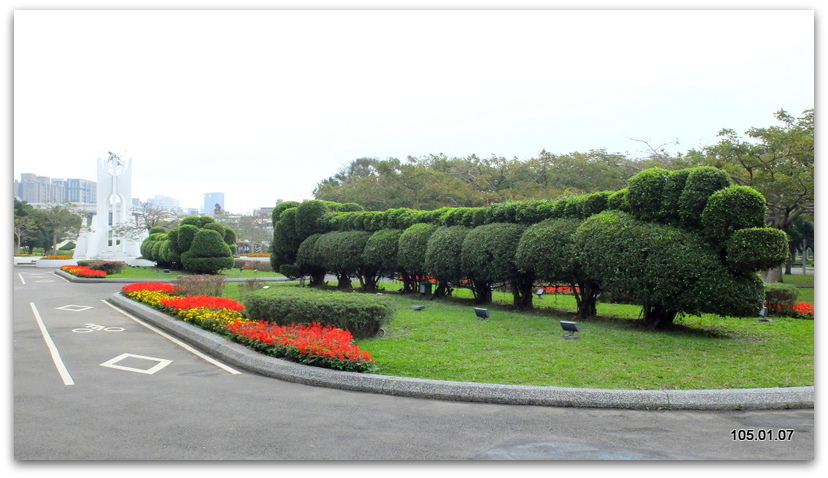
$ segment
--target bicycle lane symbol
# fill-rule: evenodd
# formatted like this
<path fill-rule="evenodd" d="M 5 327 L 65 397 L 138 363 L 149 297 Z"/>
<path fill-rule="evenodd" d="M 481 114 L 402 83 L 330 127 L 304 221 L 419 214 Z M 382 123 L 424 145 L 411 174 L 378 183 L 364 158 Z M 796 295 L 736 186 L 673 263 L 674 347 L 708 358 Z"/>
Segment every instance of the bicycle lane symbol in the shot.
<path fill-rule="evenodd" d="M 99 331 L 110 332 L 121 332 L 125 330 L 123 327 L 109 327 L 95 324 L 91 323 L 86 323 L 84 327 L 72 329 L 72 332 L 77 333 L 87 333 Z"/>

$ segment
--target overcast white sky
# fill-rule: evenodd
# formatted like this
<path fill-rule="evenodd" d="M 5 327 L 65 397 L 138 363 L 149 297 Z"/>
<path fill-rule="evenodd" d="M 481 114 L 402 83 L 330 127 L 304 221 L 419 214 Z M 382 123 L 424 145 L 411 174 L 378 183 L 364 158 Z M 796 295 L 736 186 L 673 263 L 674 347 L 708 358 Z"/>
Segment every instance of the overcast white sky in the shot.
<path fill-rule="evenodd" d="M 557 10 L 221 11 L 166 10 L 118 11 L 66 11 L 18 10 L 13 13 L 14 39 L 13 147 L 15 180 L 23 173 L 96 180 L 96 159 L 112 151 L 134 159 L 133 196 L 143 199 L 158 194 L 179 198 L 183 207 L 201 207 L 204 192 L 225 192 L 227 211 L 243 213 L 284 200 L 311 199 L 315 184 L 358 157 L 401 158 L 423 155 L 533 157 L 543 149 L 557 154 L 601 148 L 639 157 L 642 139 L 680 151 L 715 143 L 722 127 L 742 132 L 751 127 L 775 124 L 772 114 L 781 108 L 797 116 L 814 105 L 814 12 L 806 10 L 625 10 Z"/>

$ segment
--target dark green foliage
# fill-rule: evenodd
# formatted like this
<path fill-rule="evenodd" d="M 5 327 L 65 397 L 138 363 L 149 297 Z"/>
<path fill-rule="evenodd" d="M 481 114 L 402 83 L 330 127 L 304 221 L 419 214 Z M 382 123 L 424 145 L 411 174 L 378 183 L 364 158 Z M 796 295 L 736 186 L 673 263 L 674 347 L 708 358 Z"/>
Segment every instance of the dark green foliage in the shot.
<path fill-rule="evenodd" d="M 526 307 L 531 305 L 532 296 L 531 285 L 531 279 L 529 279 L 528 294 L 525 282 L 526 274 L 522 274 L 515 263 L 515 253 L 521 237 L 527 226 L 507 223 L 492 223 L 475 228 L 468 233 L 463 241 L 461 260 L 463 275 L 472 280 L 475 285 L 475 293 L 478 303 L 486 303 L 491 301 L 491 286 L 500 282 L 508 282 L 512 284 L 515 297 L 515 306 Z M 517 288 L 517 282 L 522 282 Z"/>
<path fill-rule="evenodd" d="M 771 269 L 784 263 L 788 257 L 788 238 L 784 231 L 778 229 L 758 228 L 741 229 L 734 232 L 726 244 L 727 266 L 736 273 L 748 273 Z"/>
<path fill-rule="evenodd" d="M 665 180 L 661 202 L 661 207 L 660 218 L 666 222 L 674 224 L 679 224 L 679 212 L 680 199 L 686 183 L 687 178 L 692 170 L 689 169 L 671 171 Z"/>
<path fill-rule="evenodd" d="M 156 227 L 152 227 L 149 231 L 149 234 L 160 233 L 165 233 L 167 232 L 166 228 L 159 226 L 154 226 Z"/>
<path fill-rule="evenodd" d="M 722 243 L 731 237 L 734 232 L 741 229 L 763 227 L 767 209 L 764 197 L 757 191 L 749 187 L 733 185 L 715 192 L 709 198 L 701 216 L 701 221 L 704 226 L 703 234 L 715 243 Z"/>
<path fill-rule="evenodd" d="M 607 209 L 611 209 L 629 212 L 630 209 L 628 199 L 628 190 L 629 189 L 625 188 L 614 192 L 609 195 L 607 201 Z"/>
<path fill-rule="evenodd" d="M 647 221 L 657 221 L 663 219 L 662 202 L 666 182 L 670 172 L 661 168 L 651 168 L 642 171 L 629 179 L 627 190 L 627 201 L 631 211 L 635 217 Z"/>
<path fill-rule="evenodd" d="M 111 274 L 116 274 L 121 272 L 125 269 L 127 264 L 122 261 L 97 261 L 90 265 L 89 264 L 90 269 L 99 270 L 105 271 L 108 275 Z"/>
<path fill-rule="evenodd" d="M 313 234 L 324 232 L 320 227 L 319 221 L 328 210 L 325 202 L 317 200 L 303 201 L 296 209 L 295 224 L 295 236 L 301 241 Z"/>
<path fill-rule="evenodd" d="M 196 234 L 189 250 L 181 254 L 181 259 L 185 269 L 198 274 L 213 274 L 224 269 L 229 269 L 233 267 L 233 260 L 231 251 L 228 245 L 225 243 L 222 235 L 215 231 L 210 229 L 201 229 Z"/>
<path fill-rule="evenodd" d="M 167 233 L 153 233 L 148 236 L 142 243 L 140 247 L 140 251 L 141 255 L 144 259 L 152 261 L 156 260 L 153 255 L 153 248 L 156 242 L 162 241 L 167 239 Z"/>
<path fill-rule="evenodd" d="M 582 221 L 578 219 L 552 219 L 530 226 L 521 237 L 515 256 L 515 261 L 521 272 L 534 276 L 538 282 L 550 284 L 565 283 L 573 287 L 579 317 L 586 318 L 596 314 L 596 303 L 599 290 L 598 283 L 586 276 L 580 265 L 575 247 L 574 236 Z"/>
<path fill-rule="evenodd" d="M 203 228 L 213 230 L 223 235 L 224 235 L 224 226 L 218 223 L 214 222 L 211 222 L 204 225 Z"/>
<path fill-rule="evenodd" d="M 232 228 L 224 226 L 224 233 L 223 237 L 225 242 L 230 248 L 232 254 L 235 254 L 237 246 L 236 247 L 237 237 L 236 232 Z"/>
<path fill-rule="evenodd" d="M 447 227 L 443 226 L 435 230 L 430 236 L 427 244 L 425 258 L 425 270 L 427 274 L 440 281 L 458 284 L 464 277 L 462 269 L 461 258 L 462 248 L 465 237 L 472 229 L 462 226 L 455 226 Z"/>
<path fill-rule="evenodd" d="M 209 216 L 202 216 L 199 218 L 200 222 L 200 226 L 203 228 L 207 226 L 208 224 L 215 223 L 215 219 L 213 217 Z"/>
<path fill-rule="evenodd" d="M 400 267 L 397 258 L 398 246 L 398 242 L 403 231 L 399 229 L 381 229 L 370 236 L 366 244 L 362 254 L 362 259 L 367 265 L 381 269 L 390 275 Z"/>
<path fill-rule="evenodd" d="M 278 221 L 274 222 L 273 240 L 271 246 L 271 254 L 270 261 L 274 269 L 278 269 L 280 265 L 293 263 L 296 259 L 296 251 L 304 238 L 300 238 L 296 232 L 296 224 L 295 220 L 297 212 L 297 208 L 287 208 L 281 214 Z"/>
<path fill-rule="evenodd" d="M 697 167 L 689 170 L 683 191 L 679 199 L 678 215 L 682 227 L 691 231 L 700 231 L 704 226 L 701 220 L 701 215 L 706 206 L 709 197 L 717 191 L 730 186 L 730 180 L 727 173 L 719 169 L 711 167 Z"/>
<path fill-rule="evenodd" d="M 425 275 L 425 269 L 426 253 L 429 241 L 432 235 L 438 228 L 436 225 L 428 224 L 415 224 L 406 229 L 402 233 L 399 238 L 398 253 L 398 263 L 408 274 L 416 276 Z"/>
<path fill-rule="evenodd" d="M 336 274 L 339 281 L 338 288 L 350 288 L 350 276 L 358 275 L 365 288 L 366 271 L 363 270 L 362 253 L 371 233 L 363 231 L 335 231 L 321 235 L 318 239 L 314 247 L 316 257 L 319 261 L 318 265 L 323 267 L 328 271 Z"/>
<path fill-rule="evenodd" d="M 601 288 L 626 295 L 644 307 L 644 320 L 652 327 L 667 328 L 678 313 L 698 314 L 705 312 L 726 315 L 741 315 L 755 312 L 759 308 L 761 297 L 761 280 L 757 284 L 755 276 L 731 273 L 720 260 L 718 254 L 707 246 L 699 237 L 675 227 L 639 221 L 624 212 L 608 211 L 592 217 L 584 222 L 575 234 L 575 241 L 581 263 L 587 275 L 600 281 Z"/>
<path fill-rule="evenodd" d="M 323 234 L 314 234 L 303 241 L 298 248 L 296 255 L 295 273 L 297 277 L 308 276 L 310 279 L 309 286 L 321 286 L 324 281 L 326 269 L 316 251 L 316 242 Z M 292 263 L 284 266 L 293 267 Z M 295 271 L 292 268 L 285 271 Z"/>
<path fill-rule="evenodd" d="M 272 223 L 276 223 L 280 218 L 281 215 L 285 210 L 298 207 L 302 203 L 295 201 L 285 201 L 276 205 L 271 213 Z"/>
<path fill-rule="evenodd" d="M 199 216 L 187 216 L 181 220 L 179 226 L 190 225 L 194 226 L 197 228 L 201 228 L 202 224 L 201 220 Z"/>
<path fill-rule="evenodd" d="M 582 221 L 577 219 L 552 219 L 530 226 L 521 237 L 516 252 L 515 261 L 521 271 L 535 274 L 538 280 L 554 283 L 573 283 L 578 274 L 578 263 L 574 248 L 573 236 Z"/>
<path fill-rule="evenodd" d="M 189 250 L 195 237 L 199 229 L 195 226 L 186 224 L 182 224 L 178 229 L 177 236 L 177 250 L 181 253 L 185 252 Z"/>
<path fill-rule="evenodd" d="M 288 289 L 280 290 L 278 295 L 264 295 L 250 294 L 243 300 L 245 307 L 245 315 L 252 320 L 266 320 L 279 325 L 295 324 L 305 324 L 317 322 L 349 330 L 357 340 L 377 336 L 381 327 L 392 320 L 396 312 L 393 302 L 376 296 L 350 293 L 331 293 L 299 288 L 292 290 Z"/>
<path fill-rule="evenodd" d="M 797 287 L 791 284 L 775 283 L 764 284 L 764 299 L 765 301 L 771 309 L 777 308 L 784 311 L 790 310 L 797 300 Z"/>

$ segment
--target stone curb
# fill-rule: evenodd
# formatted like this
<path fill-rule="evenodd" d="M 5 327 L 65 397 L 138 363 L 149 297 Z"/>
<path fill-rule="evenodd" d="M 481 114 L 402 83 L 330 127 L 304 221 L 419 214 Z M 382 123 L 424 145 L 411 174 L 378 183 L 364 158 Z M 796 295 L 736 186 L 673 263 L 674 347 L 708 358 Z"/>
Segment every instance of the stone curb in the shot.
<path fill-rule="evenodd" d="M 127 312 L 160 328 L 231 365 L 262 375 L 295 383 L 354 391 L 419 398 L 502 404 L 600 408 L 641 409 L 729 410 L 810 409 L 814 409 L 814 387 L 713 390 L 615 390 L 509 385 L 420 379 L 340 371 L 303 365 L 263 355 L 215 334 L 169 316 L 117 293 L 109 301 Z"/>

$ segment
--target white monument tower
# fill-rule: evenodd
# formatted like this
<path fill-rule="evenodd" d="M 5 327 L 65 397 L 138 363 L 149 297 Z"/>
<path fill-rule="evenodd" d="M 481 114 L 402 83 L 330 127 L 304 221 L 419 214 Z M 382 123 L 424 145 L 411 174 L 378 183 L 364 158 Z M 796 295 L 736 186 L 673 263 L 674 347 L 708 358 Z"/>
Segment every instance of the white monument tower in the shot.
<path fill-rule="evenodd" d="M 91 229 L 81 231 L 75 254 L 75 259 L 125 259 L 138 257 L 140 253 L 140 245 L 147 233 L 140 238 L 129 238 L 129 234 L 117 233 L 118 225 L 132 225 L 134 220 L 130 210 L 132 202 L 131 191 L 132 159 L 123 159 L 115 153 L 110 152 L 106 160 L 98 158 L 97 209 L 92 221 Z"/>

